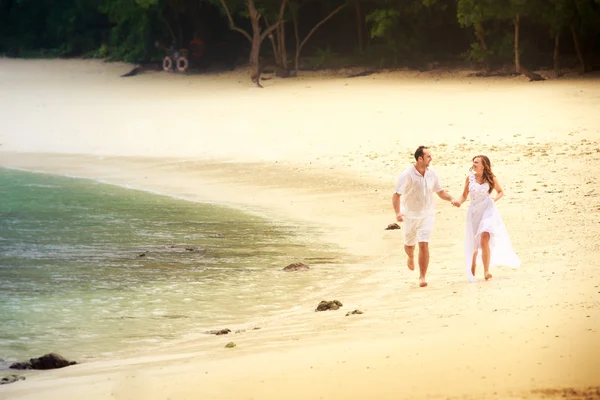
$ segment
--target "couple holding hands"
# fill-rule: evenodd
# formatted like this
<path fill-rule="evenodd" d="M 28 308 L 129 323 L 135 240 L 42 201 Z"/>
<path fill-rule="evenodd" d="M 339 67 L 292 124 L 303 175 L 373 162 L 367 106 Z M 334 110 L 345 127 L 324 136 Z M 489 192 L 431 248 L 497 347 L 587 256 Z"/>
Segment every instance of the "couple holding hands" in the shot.
<path fill-rule="evenodd" d="M 416 163 L 400 173 L 392 199 L 397 221 L 402 223 L 402 229 L 404 233 L 404 248 L 408 258 L 407 263 L 409 270 L 414 270 L 415 264 L 414 255 L 417 242 L 419 249 L 418 262 L 420 274 L 420 287 L 427 286 L 426 277 L 429 261 L 429 242 L 435 220 L 434 193 L 444 200 L 451 202 L 454 206 L 459 207 L 471 196 L 466 218 L 464 251 L 467 278 L 471 282 L 475 282 L 476 264 L 483 264 L 485 280 L 490 280 L 492 276 L 489 271 L 490 267 L 501 265 L 515 268 L 520 266 L 520 261 L 513 250 L 508 233 L 495 204 L 503 195 L 503 191 L 497 179 L 492 172 L 490 160 L 486 156 L 480 155 L 474 157 L 472 166 L 466 178 L 463 192 L 457 200 L 444 190 L 435 171 L 429 168 L 432 158 L 430 151 L 426 146 L 419 146 L 414 155 Z M 490 194 L 495 190 L 495 197 Z"/>

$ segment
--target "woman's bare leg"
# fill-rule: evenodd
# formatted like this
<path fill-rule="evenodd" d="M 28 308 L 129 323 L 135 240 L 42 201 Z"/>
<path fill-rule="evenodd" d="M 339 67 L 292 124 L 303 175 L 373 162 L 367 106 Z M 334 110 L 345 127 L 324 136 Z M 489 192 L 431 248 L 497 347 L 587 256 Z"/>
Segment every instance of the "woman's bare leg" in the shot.
<path fill-rule="evenodd" d="M 483 232 L 481 237 L 482 259 L 484 266 L 484 271 L 485 279 L 487 280 L 492 278 L 492 276 L 489 272 L 490 262 L 490 248 L 489 246 L 490 236 L 489 232 Z"/>

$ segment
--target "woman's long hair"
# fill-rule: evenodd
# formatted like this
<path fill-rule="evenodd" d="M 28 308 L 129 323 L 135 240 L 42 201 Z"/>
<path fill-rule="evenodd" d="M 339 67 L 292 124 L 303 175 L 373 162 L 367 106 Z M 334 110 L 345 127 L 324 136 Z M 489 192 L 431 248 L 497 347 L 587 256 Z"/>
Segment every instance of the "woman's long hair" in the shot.
<path fill-rule="evenodd" d="M 483 168 L 482 178 L 484 182 L 487 182 L 489 186 L 489 193 L 491 193 L 494 187 L 494 175 L 491 167 L 491 163 L 488 157 L 484 155 L 478 155 L 472 158 L 473 162 L 476 158 L 480 158 Z"/>

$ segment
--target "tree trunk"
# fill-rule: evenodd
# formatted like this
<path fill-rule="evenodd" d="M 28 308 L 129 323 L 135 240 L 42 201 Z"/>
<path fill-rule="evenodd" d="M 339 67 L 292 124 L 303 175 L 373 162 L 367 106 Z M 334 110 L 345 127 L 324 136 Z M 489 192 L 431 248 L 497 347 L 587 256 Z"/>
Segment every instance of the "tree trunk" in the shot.
<path fill-rule="evenodd" d="M 297 14 L 297 11 L 293 10 L 292 11 L 292 18 L 294 30 L 296 46 L 295 45 L 296 52 L 295 50 L 294 70 L 297 77 L 299 66 L 300 43 L 299 37 L 298 28 Z"/>
<path fill-rule="evenodd" d="M 593 69 L 593 65 L 595 61 L 595 47 L 598 35 L 600 34 L 600 30 L 597 30 L 590 35 L 590 45 L 588 53 L 587 51 L 587 56 L 585 60 L 586 72 L 591 72 Z"/>
<path fill-rule="evenodd" d="M 279 35 L 279 29 L 280 28 L 276 29 L 276 35 L 272 34 L 268 35 L 270 41 L 272 45 L 274 60 L 275 58 L 275 64 L 279 66 L 281 63 L 281 49 Z M 269 23 L 265 16 L 265 21 L 267 25 L 269 27 Z"/>
<path fill-rule="evenodd" d="M 249 60 L 249 70 L 252 81 L 255 82 L 260 88 L 260 76 L 261 72 L 260 63 L 260 49 L 262 41 L 282 23 L 284 10 L 288 0 L 282 0 L 280 8 L 280 12 L 278 21 L 272 25 L 267 24 L 267 28 L 261 32 L 260 23 L 261 16 L 257 9 L 253 0 L 246 0 L 246 4 L 248 9 L 252 28 L 252 35 L 235 25 L 230 11 L 225 0 L 219 0 L 224 9 L 228 18 L 230 29 L 238 31 L 250 41 L 251 45 L 251 50 Z"/>
<path fill-rule="evenodd" d="M 249 63 L 249 71 L 252 81 L 256 83 L 260 88 L 260 65 L 259 61 L 261 41 L 261 32 L 259 19 L 260 15 L 255 6 L 254 0 L 248 0 L 247 2 L 252 30 L 252 34 L 251 49 Z"/>
<path fill-rule="evenodd" d="M 487 53 L 488 49 L 485 39 L 485 31 L 481 23 L 479 22 L 478 22 L 474 24 L 475 30 L 475 34 L 483 50 Z M 487 58 L 487 54 L 483 61 L 486 72 L 490 71 L 489 70 L 489 64 Z"/>
<path fill-rule="evenodd" d="M 296 37 L 296 50 L 295 59 L 296 73 L 297 73 L 299 62 L 300 53 L 302 48 L 315 31 L 323 24 L 332 17 L 348 5 L 346 3 L 341 5 L 330 13 L 313 27 L 311 30 L 301 42 L 299 42 L 298 30 L 297 21 L 297 15 L 293 14 L 295 31 Z"/>
<path fill-rule="evenodd" d="M 531 72 L 526 68 L 522 66 L 520 62 L 519 41 L 520 14 L 517 12 L 514 22 L 515 27 L 514 38 L 515 63 L 516 72 L 520 74 L 524 75 L 529 78 L 530 81 L 539 81 L 546 80 L 542 76 L 536 73 Z"/>
<path fill-rule="evenodd" d="M 571 24 L 570 28 L 571 30 L 573 40 L 577 54 L 579 61 L 581 65 L 581 69 L 582 73 L 586 73 L 586 64 L 582 53 L 580 44 L 579 40 L 574 24 Z"/>
<path fill-rule="evenodd" d="M 355 0 L 357 30 L 358 48 L 360 52 L 362 52 L 364 48 L 364 26 L 363 15 L 360 6 L 360 0 Z"/>
<path fill-rule="evenodd" d="M 515 64 L 516 72 L 519 73 L 521 72 L 520 58 L 519 49 L 519 32 L 520 18 L 520 14 L 517 13 L 514 22 L 514 44 L 515 60 Z"/>
<path fill-rule="evenodd" d="M 282 68 L 287 69 L 288 67 L 287 53 L 286 49 L 285 30 L 285 24 L 281 23 L 278 28 L 277 33 L 278 41 L 279 45 L 280 65 Z"/>
<path fill-rule="evenodd" d="M 560 36 L 558 33 L 555 37 L 554 54 L 553 59 L 554 67 L 554 71 L 556 78 L 560 78 L 560 62 L 559 55 L 560 57 L 559 48 Z"/>
<path fill-rule="evenodd" d="M 274 35 L 272 34 L 268 35 L 269 38 L 272 44 L 274 59 L 275 57 L 275 64 L 279 67 L 283 69 L 287 70 L 287 63 L 288 65 L 287 56 L 286 46 L 285 39 L 285 30 L 283 22 L 278 25 Z M 270 25 L 265 16 L 265 21 L 268 28 Z"/>

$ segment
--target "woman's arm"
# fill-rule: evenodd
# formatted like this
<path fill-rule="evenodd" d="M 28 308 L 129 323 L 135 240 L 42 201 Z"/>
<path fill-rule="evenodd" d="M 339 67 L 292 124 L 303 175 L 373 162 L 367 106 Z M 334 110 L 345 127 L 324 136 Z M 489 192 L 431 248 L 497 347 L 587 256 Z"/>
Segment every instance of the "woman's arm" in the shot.
<path fill-rule="evenodd" d="M 494 191 L 495 189 L 497 193 L 495 198 L 494 199 L 495 202 L 502 198 L 504 194 L 504 192 L 502 188 L 499 183 L 498 179 L 495 175 L 494 180 Z"/>
<path fill-rule="evenodd" d="M 465 181 L 465 185 L 463 191 L 463 192 L 459 198 L 458 199 L 459 206 L 467 200 L 469 192 L 469 177 L 467 176 Z"/>

